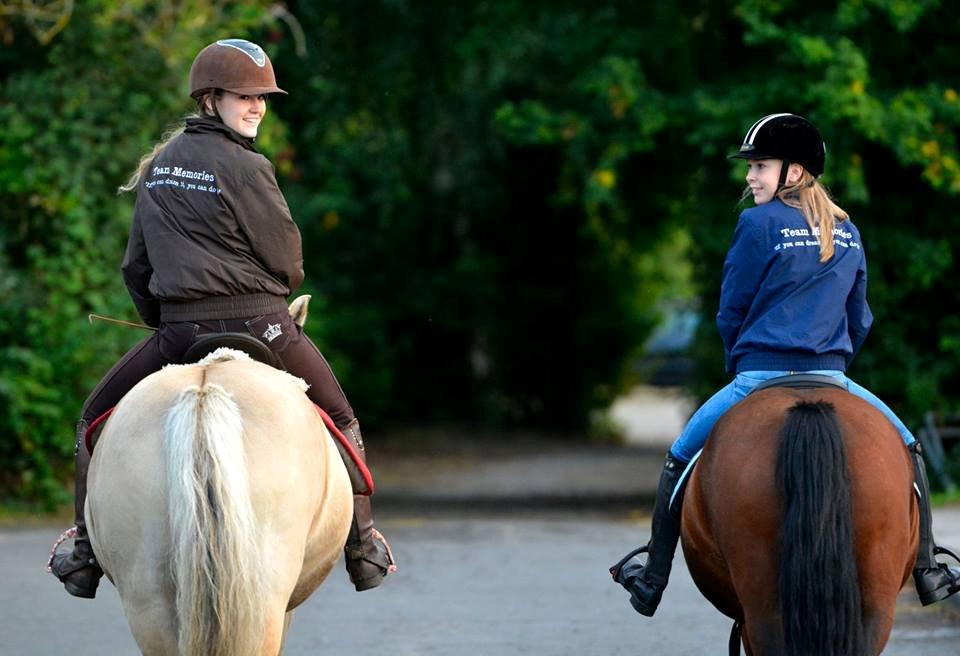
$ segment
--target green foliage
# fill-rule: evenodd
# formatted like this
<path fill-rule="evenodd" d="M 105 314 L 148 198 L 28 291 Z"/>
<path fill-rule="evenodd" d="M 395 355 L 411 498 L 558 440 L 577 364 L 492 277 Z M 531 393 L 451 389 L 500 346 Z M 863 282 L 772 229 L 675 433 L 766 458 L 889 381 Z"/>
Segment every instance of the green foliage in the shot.
<path fill-rule="evenodd" d="M 644 64 L 632 56 L 639 33 L 623 27 L 618 10 L 505 3 L 419 8 L 393 3 L 367 3 L 360 18 L 352 3 L 291 5 L 312 44 L 307 60 L 299 60 L 288 47 L 276 61 L 293 93 L 278 109 L 288 124 L 297 127 L 296 173 L 285 187 L 303 232 L 309 276 L 327 302 L 323 331 L 315 333 L 364 419 L 473 419 L 487 423 L 532 424 L 570 429 L 584 425 L 589 409 L 608 402 L 619 389 L 628 354 L 635 352 L 652 326 L 662 274 L 650 275 L 636 257 L 655 249 L 664 231 L 661 195 L 639 196 L 637 157 L 651 157 L 656 135 L 666 128 L 668 110 L 663 94 L 649 85 Z"/>
<path fill-rule="evenodd" d="M 706 395 L 726 379 L 714 324 L 721 266 L 737 216 L 743 166 L 726 159 L 752 121 L 768 112 L 795 111 L 819 124 L 829 145 L 826 182 L 861 230 L 870 264 L 870 298 L 877 322 L 851 374 L 911 420 L 927 409 L 956 410 L 960 345 L 957 279 L 960 105 L 955 37 L 960 19 L 950 3 L 894 0 L 679 2 L 352 2 L 226 3 L 210 0 L 182 3 L 97 0 L 78 4 L 64 25 L 38 25 L 25 16 L 0 16 L 0 34 L 13 45 L 0 53 L 0 203 L 5 210 L 0 229 L 0 424 L 7 438 L 0 445 L 0 491 L 52 504 L 59 500 L 72 448 L 72 426 L 83 399 L 101 375 L 140 335 L 82 321 L 87 311 L 134 318 L 118 274 L 133 199 L 113 192 L 167 126 L 191 109 L 184 87 L 190 62 L 200 47 L 221 36 L 247 36 L 266 45 L 288 97 L 277 98 L 258 144 L 272 158 L 303 236 L 308 279 L 303 291 L 315 294 L 309 331 L 324 351 L 365 424 L 449 419 L 576 430 L 631 381 L 630 366 L 664 305 L 698 294 L 704 317 L 694 349 L 701 367 L 696 390 Z"/>
<path fill-rule="evenodd" d="M 740 3 L 737 14 L 743 22 L 743 40 L 755 56 L 769 55 L 760 66 L 730 72 L 704 93 L 710 104 L 734 108 L 730 113 L 711 117 L 731 122 L 728 151 L 736 147 L 735 138 L 754 118 L 773 111 L 793 111 L 808 116 L 822 127 L 828 147 L 826 182 L 862 231 L 870 266 L 869 298 L 876 317 L 874 329 L 850 373 L 900 411 L 909 423 L 924 410 L 956 408 L 958 371 L 955 361 L 943 358 L 934 344 L 949 352 L 957 336 L 955 253 L 959 247 L 954 210 L 960 181 L 957 159 L 958 100 L 956 88 L 956 51 L 948 39 L 959 20 L 937 2 L 913 3 L 874 1 L 821 5 L 818 12 L 805 2 Z M 698 244 L 717 239 L 727 244 L 733 216 L 717 205 L 700 215 L 706 220 L 693 224 Z M 699 277 L 704 290 L 718 289 L 722 247 L 705 250 Z M 719 356 L 719 343 L 709 329 L 700 348 L 711 361 Z M 721 381 L 717 370 L 700 380 L 700 392 L 706 393 Z M 708 178 L 721 172 L 717 160 L 706 165 Z M 921 50 L 924 54 L 922 67 L 907 64 Z M 719 231 L 715 218 L 729 216 Z M 749 101 L 737 108 L 733 96 Z M 713 303 L 704 317 L 712 323 Z M 728 164 L 738 179 L 741 167 Z M 897 74 L 909 66 L 911 75 Z"/>
<path fill-rule="evenodd" d="M 232 35 L 263 24 L 262 12 L 249 5 L 230 14 L 212 3 L 191 3 L 190 10 L 153 11 L 122 2 L 80 2 L 50 46 L 38 50 L 31 24 L 14 19 L 4 26 L 15 47 L 4 51 L 0 99 L 0 204 L 5 209 L 0 229 L 0 288 L 4 304 L 0 322 L 0 422 L 5 438 L 0 445 L 0 495 L 15 495 L 49 508 L 65 499 L 64 477 L 72 461 L 74 429 L 84 399 L 102 375 L 142 334 L 85 321 L 88 312 L 131 318 L 135 316 L 118 272 L 133 202 L 129 196 L 117 196 L 116 190 L 168 124 L 191 109 L 183 82 L 194 53 L 228 29 Z"/>

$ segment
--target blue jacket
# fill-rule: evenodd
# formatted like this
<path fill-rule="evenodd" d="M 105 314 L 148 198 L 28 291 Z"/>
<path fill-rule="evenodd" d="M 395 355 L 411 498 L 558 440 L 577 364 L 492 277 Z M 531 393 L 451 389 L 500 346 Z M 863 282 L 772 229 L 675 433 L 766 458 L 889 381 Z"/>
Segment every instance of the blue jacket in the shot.
<path fill-rule="evenodd" d="M 858 230 L 849 220 L 837 223 L 834 232 L 835 253 L 828 262 L 819 263 L 819 243 L 808 227 L 802 212 L 777 200 L 741 212 L 725 263 L 717 323 L 725 348 L 727 370 L 731 372 L 770 370 L 780 371 L 845 370 L 865 339 L 873 318 L 866 300 L 866 261 Z"/>

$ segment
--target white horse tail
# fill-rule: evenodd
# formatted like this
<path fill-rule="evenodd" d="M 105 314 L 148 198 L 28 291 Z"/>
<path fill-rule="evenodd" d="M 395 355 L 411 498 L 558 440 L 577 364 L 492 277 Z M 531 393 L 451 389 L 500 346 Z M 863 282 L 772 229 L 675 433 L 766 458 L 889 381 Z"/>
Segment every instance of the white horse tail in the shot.
<path fill-rule="evenodd" d="M 239 408 L 225 389 L 214 383 L 186 388 L 179 395 L 166 420 L 167 479 L 169 494 L 169 521 L 172 543 L 172 573 L 176 588 L 176 607 L 179 630 L 178 638 L 180 653 L 187 656 L 244 656 L 257 653 L 262 646 L 265 622 L 260 605 L 266 597 L 263 573 L 266 563 L 252 507 L 243 441 L 243 427 Z"/>

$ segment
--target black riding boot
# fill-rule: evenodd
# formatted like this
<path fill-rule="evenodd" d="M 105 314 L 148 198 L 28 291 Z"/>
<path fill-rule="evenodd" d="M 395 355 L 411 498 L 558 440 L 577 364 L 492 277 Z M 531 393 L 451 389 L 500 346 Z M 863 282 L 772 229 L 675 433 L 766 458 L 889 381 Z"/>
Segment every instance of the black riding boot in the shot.
<path fill-rule="evenodd" d="M 680 498 L 675 508 L 670 508 L 670 499 L 687 463 L 678 460 L 668 452 L 659 482 L 652 519 L 651 538 L 647 545 L 639 548 L 630 553 L 610 570 L 615 580 L 631 593 L 630 601 L 635 610 L 641 614 L 649 617 L 654 615 L 668 581 L 680 532 Z M 637 555 L 648 552 L 646 563 L 642 565 Z"/>
<path fill-rule="evenodd" d="M 385 538 L 373 527 L 372 510 L 369 496 L 356 494 L 354 498 L 354 516 L 345 546 L 346 566 L 350 579 L 354 583 L 356 591 L 363 591 L 379 586 L 386 575 L 395 571 L 396 567 L 392 552 Z M 342 429 L 343 434 L 355 444 L 357 453 L 365 460 L 365 452 L 358 422 L 355 418 L 346 428 Z"/>
<path fill-rule="evenodd" d="M 932 516 L 929 487 L 919 440 L 910 447 L 913 461 L 915 481 L 919 489 L 919 528 L 920 538 L 917 559 L 913 576 L 921 603 L 926 606 L 946 598 L 960 590 L 960 569 L 952 568 L 935 560 L 937 553 L 945 553 L 956 558 L 958 557 L 945 549 L 935 546 L 932 531 Z"/>
<path fill-rule="evenodd" d="M 75 521 L 77 528 L 73 552 L 56 554 L 51 564 L 51 571 L 63 583 L 67 592 L 73 596 L 94 599 L 103 572 L 97 563 L 87 534 L 84 510 L 87 486 L 87 475 L 90 459 L 90 455 L 82 441 L 88 424 L 82 420 L 78 425 L 75 459 Z"/>

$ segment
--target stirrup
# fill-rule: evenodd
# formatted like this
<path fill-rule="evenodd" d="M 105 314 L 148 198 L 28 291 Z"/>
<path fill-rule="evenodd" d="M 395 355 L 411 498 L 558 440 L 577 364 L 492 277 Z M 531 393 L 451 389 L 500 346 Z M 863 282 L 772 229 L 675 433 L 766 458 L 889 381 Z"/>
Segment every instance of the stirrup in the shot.
<path fill-rule="evenodd" d="M 347 549 L 347 560 L 346 564 L 350 579 L 358 592 L 368 590 L 379 586 L 385 577 L 397 571 L 397 566 L 391 547 L 383 535 L 376 528 L 372 528 L 370 537 L 375 551 L 373 555 L 376 560 L 367 556 L 361 547 L 355 550 Z M 384 558 L 386 562 L 377 562 Z"/>
<path fill-rule="evenodd" d="M 622 569 L 624 565 L 636 556 L 642 553 L 647 553 L 649 550 L 649 544 L 646 544 L 631 551 L 616 564 L 608 569 L 615 582 L 624 585 L 624 582 L 621 578 Z"/>
<path fill-rule="evenodd" d="M 75 551 L 58 552 L 60 545 L 67 540 L 76 538 L 79 533 L 76 525 L 62 532 L 51 548 L 45 569 L 63 583 L 68 584 L 67 578 L 76 572 L 90 566 L 97 570 L 102 571 L 95 555 L 91 552 L 90 556 L 84 559 L 77 559 L 68 564 L 63 564 L 74 558 Z M 55 570 L 54 564 L 60 564 L 59 568 Z"/>
<path fill-rule="evenodd" d="M 385 548 L 388 561 L 388 565 L 384 574 L 385 576 L 396 572 L 398 568 L 396 564 L 396 560 L 389 544 L 385 537 L 376 528 L 372 528 L 372 537 L 380 542 Z"/>
<path fill-rule="evenodd" d="M 75 538 L 77 535 L 78 530 L 77 526 L 72 526 L 61 534 L 54 543 L 50 551 L 45 570 L 49 573 L 53 573 L 52 564 L 57 553 L 57 551 L 61 544 L 67 540 Z"/>
<path fill-rule="evenodd" d="M 914 579 L 922 606 L 931 605 L 955 594 L 960 592 L 960 570 L 934 560 L 934 567 L 914 569 Z M 952 551 L 943 547 L 934 546 L 933 551 L 934 555 L 947 555 L 960 563 L 960 558 Z"/>
<path fill-rule="evenodd" d="M 951 550 L 941 546 L 934 546 L 934 555 L 946 555 L 952 558 L 960 564 L 960 556 L 959 556 Z"/>
<path fill-rule="evenodd" d="M 609 570 L 615 582 L 619 584 L 630 593 L 630 605 L 640 614 L 649 617 L 653 616 L 659 604 L 666 582 L 659 584 L 645 581 L 642 576 L 645 570 L 646 564 L 630 563 L 636 556 L 642 553 L 649 553 L 649 544 L 637 548 L 630 552 Z M 629 572 L 625 573 L 624 570 L 629 568 Z"/>

